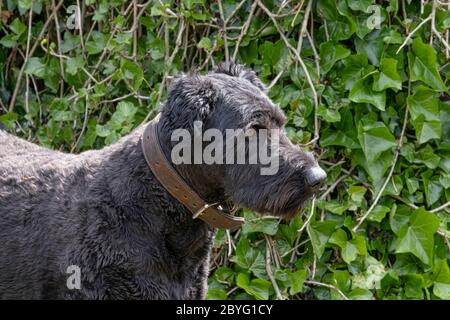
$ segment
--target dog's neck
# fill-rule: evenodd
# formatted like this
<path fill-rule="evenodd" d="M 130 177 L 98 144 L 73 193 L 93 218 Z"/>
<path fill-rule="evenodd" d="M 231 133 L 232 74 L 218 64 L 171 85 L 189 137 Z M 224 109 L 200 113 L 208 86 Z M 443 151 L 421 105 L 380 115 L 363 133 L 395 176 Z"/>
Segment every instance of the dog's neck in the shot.
<path fill-rule="evenodd" d="M 219 168 L 213 165 L 189 164 L 173 164 L 171 153 L 172 151 L 172 146 L 171 135 L 173 131 L 167 123 L 165 119 L 161 118 L 158 125 L 158 134 L 161 146 L 166 157 L 171 165 L 190 187 L 208 203 L 224 202 L 226 199 L 222 181 L 223 179 L 223 174 Z"/>

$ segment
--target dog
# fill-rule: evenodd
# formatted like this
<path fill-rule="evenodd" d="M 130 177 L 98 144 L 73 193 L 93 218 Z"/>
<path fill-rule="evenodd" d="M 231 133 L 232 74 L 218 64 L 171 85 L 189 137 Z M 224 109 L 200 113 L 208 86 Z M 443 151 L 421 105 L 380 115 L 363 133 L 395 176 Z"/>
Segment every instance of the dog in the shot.
<path fill-rule="evenodd" d="M 204 299 L 206 295 L 211 247 L 216 227 L 196 217 L 184 202 L 170 193 L 156 172 L 149 165 L 144 154 L 142 136 L 149 124 L 143 124 L 117 142 L 102 149 L 70 154 L 50 150 L 25 141 L 0 130 L 0 299 Z M 172 80 L 155 129 L 161 150 L 174 171 L 207 205 L 231 203 L 237 208 L 247 208 L 262 214 L 268 213 L 289 219 L 299 212 L 305 201 L 313 195 L 326 176 L 311 153 L 305 151 L 290 142 L 283 130 L 286 119 L 281 109 L 270 100 L 265 86 L 253 71 L 235 63 L 222 63 L 215 70 L 203 75 L 192 73 L 175 76 Z M 223 133 L 228 129 L 279 130 L 278 167 L 275 174 L 262 175 L 260 163 L 248 164 L 218 163 L 208 164 L 173 163 L 170 159 L 176 143 L 172 136 L 175 130 L 183 129 L 193 134 L 198 120 L 203 124 L 203 131 L 213 128 Z"/>

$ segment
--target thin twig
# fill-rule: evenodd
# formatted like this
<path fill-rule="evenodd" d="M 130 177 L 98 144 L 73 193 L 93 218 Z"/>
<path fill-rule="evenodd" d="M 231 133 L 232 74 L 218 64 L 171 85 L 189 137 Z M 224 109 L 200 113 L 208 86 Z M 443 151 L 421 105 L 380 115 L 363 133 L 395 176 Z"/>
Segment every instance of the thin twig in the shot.
<path fill-rule="evenodd" d="M 175 46 L 175 47 L 172 53 L 167 62 L 167 67 L 169 68 L 170 67 L 174 59 L 182 44 L 182 37 L 185 26 L 184 20 L 182 18 L 180 28 L 176 39 Z M 170 69 L 167 69 L 165 72 L 159 88 L 157 99 L 156 106 L 158 106 L 161 100 L 163 91 L 168 78 L 169 70 Z M 143 123 L 147 122 L 154 111 L 152 108 L 143 121 Z"/>
<path fill-rule="evenodd" d="M 430 15 L 419 24 L 412 32 L 408 34 L 406 38 L 402 44 L 396 52 L 397 55 L 400 51 L 407 43 L 416 32 L 426 23 L 432 19 L 431 15 Z"/>
<path fill-rule="evenodd" d="M 277 299 L 278 300 L 284 300 L 273 274 L 271 264 L 271 240 L 268 236 L 264 236 L 266 237 L 266 257 L 265 261 L 266 271 L 269 278 L 276 293 Z"/>
<path fill-rule="evenodd" d="M 225 56 L 225 60 L 228 61 L 229 61 L 229 51 L 228 47 L 226 25 L 223 8 L 221 0 L 218 0 L 218 4 L 220 17 L 223 23 L 222 29 L 224 42 Z"/>
<path fill-rule="evenodd" d="M 28 22 L 28 29 L 27 40 L 25 57 L 29 56 L 30 45 L 32 33 L 31 31 L 32 29 L 32 21 L 33 5 L 32 5 L 29 11 Z M 26 83 L 25 102 L 25 110 L 28 114 L 29 112 L 29 78 L 27 74 L 26 77 Z M 33 3 L 34 5 L 34 0 Z"/>
<path fill-rule="evenodd" d="M 240 44 L 243 38 L 246 34 L 250 25 L 252 19 L 256 9 L 257 5 L 258 5 L 258 1 L 254 1 L 250 10 L 249 16 L 248 17 L 242 28 L 242 30 L 237 40 L 235 45 L 235 49 L 232 58 L 232 60 L 235 61 L 236 59 Z"/>
<path fill-rule="evenodd" d="M 280 35 L 286 46 L 294 55 L 301 66 L 305 74 L 308 83 L 310 87 L 312 92 L 315 114 L 317 114 L 318 106 L 318 96 L 312 80 L 308 70 L 304 62 L 299 53 L 291 44 L 278 24 L 272 12 L 265 7 L 265 5 L 259 0 L 255 1 L 261 9 L 267 14 L 272 21 L 275 27 Z M 319 138 L 319 125 L 317 117 L 315 117 L 315 124 L 314 122 L 315 127 L 314 138 L 309 144 L 314 144 Z"/>
<path fill-rule="evenodd" d="M 325 287 L 333 290 L 340 294 L 344 300 L 349 300 L 347 296 L 338 288 L 337 287 L 330 284 L 328 284 L 312 280 L 307 280 L 303 283 L 307 284 L 312 285 Z"/>
<path fill-rule="evenodd" d="M 309 224 L 315 212 L 316 200 L 316 199 L 314 196 L 311 203 L 311 210 L 309 216 L 308 215 L 307 219 L 302 226 L 297 232 L 300 233 L 302 233 Z"/>
<path fill-rule="evenodd" d="M 59 22 L 58 18 L 58 14 L 54 14 L 54 20 L 57 38 L 58 48 L 58 54 L 60 55 L 62 54 L 61 49 L 61 38 Z M 63 98 L 64 92 L 64 64 L 62 59 L 60 57 L 59 61 L 60 67 L 61 76 L 60 74 L 60 98 Z M 55 1 L 53 0 L 52 1 L 52 5 L 54 8 L 55 4 Z"/>
<path fill-rule="evenodd" d="M 21 69 L 20 69 L 16 80 L 16 84 L 10 101 L 8 109 L 10 113 L 13 110 L 18 93 L 20 87 L 23 74 L 27 63 L 30 56 L 32 56 L 37 47 L 39 46 L 40 40 L 44 34 L 53 18 L 53 17 L 62 5 L 64 2 L 64 0 L 61 0 L 56 7 L 54 7 L 52 12 L 47 19 L 38 35 L 34 44 L 31 48 L 28 55 L 24 59 Z"/>
<path fill-rule="evenodd" d="M 440 206 L 434 209 L 430 210 L 430 212 L 435 213 L 445 209 L 450 206 L 450 201 L 447 202 Z"/>
<path fill-rule="evenodd" d="M 339 185 L 343 180 L 349 176 L 349 174 L 345 174 L 340 177 L 328 188 L 327 189 L 319 198 L 319 200 L 321 200 L 325 199 L 325 197 L 335 189 L 337 185 Z M 350 171 L 351 173 L 353 170 L 353 168 L 351 168 Z"/>

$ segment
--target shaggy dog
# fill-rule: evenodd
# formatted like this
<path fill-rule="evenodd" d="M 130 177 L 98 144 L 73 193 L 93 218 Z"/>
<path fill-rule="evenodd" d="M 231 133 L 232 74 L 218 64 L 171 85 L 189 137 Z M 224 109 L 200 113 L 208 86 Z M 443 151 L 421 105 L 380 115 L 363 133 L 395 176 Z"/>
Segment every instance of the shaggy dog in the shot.
<path fill-rule="evenodd" d="M 142 125 L 116 143 L 99 150 L 89 151 L 76 155 L 46 149 L 15 137 L 0 130 L 0 299 L 203 299 L 206 293 L 210 251 L 215 229 L 198 219 L 194 219 L 185 206 L 170 195 L 154 176 L 144 158 L 140 139 L 146 125 Z M 205 129 L 216 128 L 223 132 L 227 129 L 246 128 L 283 128 L 286 119 L 279 107 L 273 104 L 266 94 L 266 88 L 253 72 L 238 65 L 225 63 L 206 75 L 189 74 L 175 77 L 170 86 L 167 100 L 162 108 L 157 130 L 161 144 L 168 159 L 175 144 L 170 138 L 174 130 L 182 128 L 192 132 L 194 121 L 201 120 Z M 208 203 L 230 201 L 236 206 L 289 218 L 297 213 L 306 199 L 314 193 L 316 186 L 327 177 L 312 156 L 293 145 L 283 133 L 280 138 L 279 169 L 275 175 L 261 175 L 259 164 L 172 165 L 181 177 Z M 68 281 L 74 271 L 79 271 L 81 282 L 78 288 L 69 287 Z"/>

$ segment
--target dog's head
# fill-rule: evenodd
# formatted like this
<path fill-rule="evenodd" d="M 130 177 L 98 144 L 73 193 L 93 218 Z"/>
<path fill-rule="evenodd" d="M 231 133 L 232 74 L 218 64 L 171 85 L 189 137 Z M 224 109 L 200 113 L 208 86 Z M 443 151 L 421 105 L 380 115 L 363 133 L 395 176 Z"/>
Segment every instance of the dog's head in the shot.
<path fill-rule="evenodd" d="M 194 189 L 198 190 L 208 198 L 228 198 L 240 207 L 245 207 L 261 213 L 270 213 L 289 219 L 299 212 L 304 202 L 315 193 L 326 177 L 325 173 L 318 165 L 312 154 L 291 143 L 284 130 L 285 117 L 281 109 L 269 99 L 266 88 L 253 71 L 232 63 L 222 63 L 215 70 L 204 75 L 195 74 L 176 76 L 170 86 L 167 101 L 162 111 L 162 128 L 166 137 L 170 135 L 170 141 L 166 140 L 171 146 L 171 159 L 175 167 L 188 181 Z"/>

